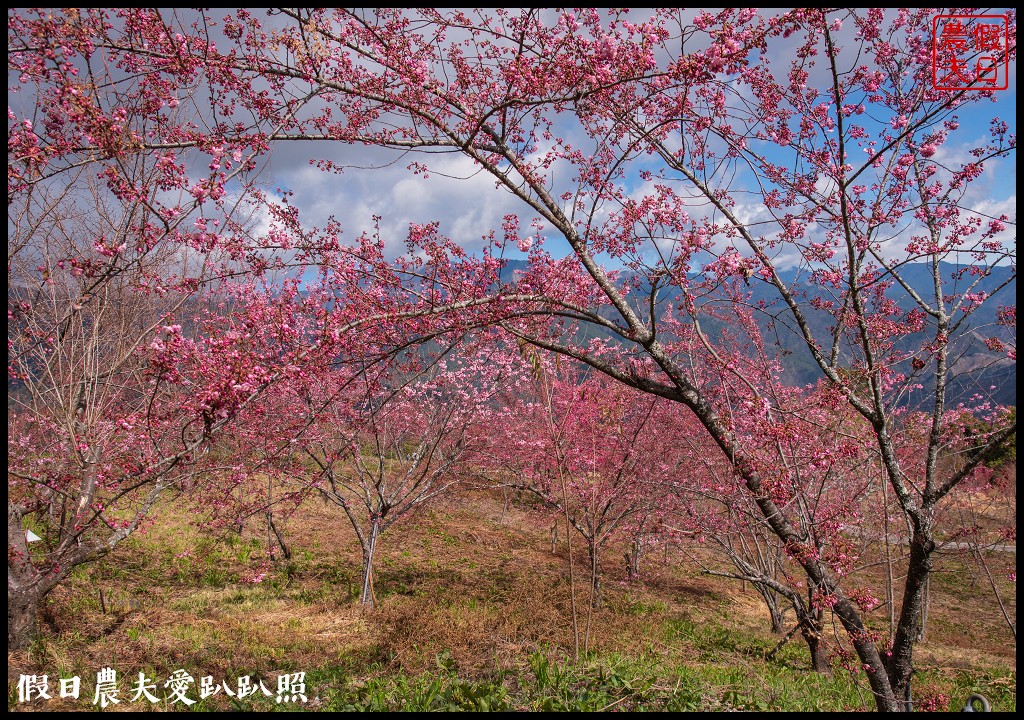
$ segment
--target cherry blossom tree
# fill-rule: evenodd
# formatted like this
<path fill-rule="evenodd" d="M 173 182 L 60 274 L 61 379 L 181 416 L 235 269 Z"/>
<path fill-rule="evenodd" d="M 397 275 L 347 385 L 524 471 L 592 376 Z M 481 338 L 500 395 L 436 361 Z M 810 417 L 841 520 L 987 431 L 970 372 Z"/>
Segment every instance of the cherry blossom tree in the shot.
<path fill-rule="evenodd" d="M 493 445 L 478 461 L 492 485 L 532 493 L 552 514 L 552 553 L 556 547 L 559 521 L 564 519 L 575 654 L 588 651 L 594 610 L 603 606 L 602 557 L 611 540 L 627 537 L 628 545 L 626 579 L 638 580 L 639 554 L 652 526 L 667 512 L 667 478 L 673 469 L 666 460 L 665 431 L 658 413 L 668 404 L 628 389 L 583 366 L 562 363 L 557 355 L 540 352 L 521 341 L 505 355 L 511 362 L 509 385 L 485 427 Z M 580 538 L 586 547 L 590 578 L 586 620 L 581 636 L 575 581 L 574 535 Z"/>
<path fill-rule="evenodd" d="M 442 358 L 430 363 L 415 355 L 383 371 L 367 372 L 352 376 L 330 369 L 309 376 L 290 390 L 289 414 L 296 416 L 297 429 L 289 444 L 308 460 L 296 480 L 300 486 L 310 487 L 309 468 L 314 469 L 312 488 L 344 511 L 362 550 L 361 605 L 374 607 L 374 563 L 383 533 L 421 510 L 428 503 L 471 476 L 482 452 L 490 445 L 489 436 L 478 427 L 489 414 L 490 398 L 503 386 L 501 363 L 490 362 L 483 368 L 484 352 L 464 362 Z"/>
<path fill-rule="evenodd" d="M 300 357 L 316 356 L 283 329 L 281 308 L 288 304 L 254 281 L 232 287 L 217 278 L 224 270 L 214 250 L 193 256 L 174 241 L 142 230 L 156 221 L 149 210 L 135 202 L 115 213 L 116 202 L 94 188 L 93 207 L 53 203 L 36 217 L 33 206 L 43 191 L 32 192 L 12 239 L 21 244 L 9 257 L 9 489 L 8 512 L 9 566 L 9 645 L 18 648 L 28 641 L 41 599 L 80 565 L 106 555 L 144 523 L 157 506 L 174 513 L 174 503 L 159 504 L 161 498 L 202 485 L 200 478 L 227 470 L 219 455 L 209 454 L 210 445 L 239 412 L 277 378 L 287 376 Z M 200 288 L 216 304 L 233 297 L 232 307 L 202 311 Z M 41 540 L 37 546 L 26 545 L 26 523 Z"/>
<path fill-rule="evenodd" d="M 29 640 L 41 599 L 78 566 L 105 555 L 143 523 L 163 493 L 184 484 L 201 465 L 207 443 L 277 368 L 259 365 L 259 354 L 239 354 L 241 342 L 232 334 L 239 314 L 204 333 L 198 326 L 200 296 L 216 287 L 228 294 L 231 275 L 246 272 L 245 247 L 254 247 L 242 191 L 228 199 L 225 188 L 252 158 L 210 143 L 196 157 L 210 156 L 210 169 L 192 177 L 172 138 L 199 128 L 189 106 L 195 87 L 178 75 L 145 74 L 125 65 L 106 65 L 89 43 L 88 34 L 102 27 L 74 11 L 61 19 L 45 12 L 9 15 L 9 171 L 8 317 L 9 427 L 9 647 L 21 647 Z M 31 548 L 26 542 L 25 519 L 42 541 Z M 258 276 L 251 276 L 248 295 L 257 293 Z"/>
<path fill-rule="evenodd" d="M 301 227 L 286 195 L 271 197 L 256 183 L 267 136 L 237 124 L 218 126 L 219 107 L 207 112 L 210 64 L 155 13 L 39 10 L 9 14 L 9 311 L 9 647 L 23 647 L 30 638 L 40 601 L 78 566 L 106 555 L 157 511 L 176 512 L 177 506 L 160 500 L 181 491 L 218 513 L 215 519 L 238 518 L 254 509 L 234 492 L 271 466 L 258 453 L 229 462 L 209 447 L 220 437 L 238 447 L 247 432 L 225 433 L 236 420 L 254 421 L 268 388 L 316 368 L 343 362 L 352 373 L 420 340 L 465 330 L 455 315 L 441 329 L 431 323 L 446 287 L 485 286 L 495 278 L 474 261 L 468 274 L 429 225 L 410 232 L 411 256 L 399 269 L 384 262 L 380 239 L 365 235 L 341 249 L 336 225 L 313 231 Z M 331 268 L 330 277 L 301 277 L 310 268 Z M 31 547 L 26 541 L 26 524 L 43 541 Z M 407 277 L 426 278 L 410 289 Z"/>
<path fill-rule="evenodd" d="M 655 411 L 659 401 L 614 383 L 604 375 L 582 372 L 579 367 L 559 367 L 528 348 L 532 381 L 522 382 L 513 397 L 505 397 L 502 421 L 492 425 L 498 438 L 490 462 L 503 483 L 535 495 L 549 507 L 566 518 L 573 531 L 581 537 L 586 546 L 591 578 L 590 603 L 593 608 L 602 606 L 601 551 L 640 514 L 649 514 L 663 496 L 667 477 L 674 469 L 664 459 L 664 447 L 659 446 Z"/>

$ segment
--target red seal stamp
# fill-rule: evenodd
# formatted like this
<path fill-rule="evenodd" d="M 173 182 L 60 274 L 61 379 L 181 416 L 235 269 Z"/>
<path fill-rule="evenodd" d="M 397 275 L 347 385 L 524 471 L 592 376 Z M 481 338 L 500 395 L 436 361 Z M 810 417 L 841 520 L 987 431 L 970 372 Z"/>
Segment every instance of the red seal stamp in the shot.
<path fill-rule="evenodd" d="M 1009 51 L 1008 18 L 1004 15 L 939 15 L 933 18 L 932 29 L 932 66 L 934 87 L 939 90 L 1003 90 L 1008 88 L 1009 64 Z"/>

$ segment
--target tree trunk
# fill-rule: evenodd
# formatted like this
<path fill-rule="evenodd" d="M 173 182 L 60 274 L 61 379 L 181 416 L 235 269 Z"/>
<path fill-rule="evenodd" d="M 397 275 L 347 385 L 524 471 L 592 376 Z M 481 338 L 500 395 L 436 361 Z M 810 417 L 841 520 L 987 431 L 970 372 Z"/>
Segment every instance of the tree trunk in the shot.
<path fill-rule="evenodd" d="M 591 608 L 596 609 L 601 607 L 601 589 L 599 559 L 599 549 L 594 541 L 588 542 L 588 548 L 591 564 L 592 583 L 591 596 Z"/>
<path fill-rule="evenodd" d="M 373 590 L 373 564 L 376 541 L 379 533 L 379 524 L 375 521 L 372 525 L 369 539 L 363 553 L 363 579 L 361 595 L 361 606 L 373 608 L 375 605 L 375 598 Z"/>
<path fill-rule="evenodd" d="M 811 658 L 811 664 L 814 671 L 823 674 L 831 674 L 831 667 L 829 662 L 823 635 L 823 613 L 821 608 L 811 608 L 802 619 L 801 626 L 801 632 L 808 646 Z"/>
<path fill-rule="evenodd" d="M 784 632 L 785 628 L 784 608 L 780 606 L 778 594 L 773 589 L 762 583 L 752 582 L 759 595 L 761 596 L 770 614 L 771 632 L 777 634 Z"/>
<path fill-rule="evenodd" d="M 803 568 L 812 587 L 820 588 L 824 592 L 833 596 L 832 610 L 846 631 L 865 670 L 878 710 L 882 712 L 904 711 L 906 705 L 901 693 L 906 688 L 892 681 L 892 675 L 862 619 L 858 609 L 842 591 L 828 567 L 820 558 L 807 554 L 794 557 Z M 765 520 L 778 538 L 797 550 L 801 547 L 798 533 L 768 494 L 764 492 L 760 476 L 755 472 L 745 468 L 742 472 L 747 488 L 752 494 Z M 718 439 L 723 450 L 730 452 L 735 448 L 719 423 L 704 422 L 705 426 Z M 906 657 L 907 665 L 905 677 L 909 680 L 909 651 Z M 914 550 L 912 546 L 910 568 L 914 568 Z M 740 468 L 744 466 L 734 461 L 734 466 Z M 908 576 L 908 586 L 914 579 Z M 900 638 L 897 632 L 897 646 Z"/>
<path fill-rule="evenodd" d="M 8 503 L 8 650 L 23 649 L 29 645 L 36 635 L 38 614 L 43 598 L 62 576 L 56 575 L 44 577 L 32 563 L 28 549 L 25 530 L 22 526 L 23 508 Z"/>
<path fill-rule="evenodd" d="M 281 533 L 276 526 L 273 520 L 273 513 L 269 509 L 267 513 L 268 530 L 272 531 L 272 537 L 270 538 L 269 547 L 271 555 L 271 560 L 277 560 L 274 556 L 274 541 L 276 538 L 276 543 L 281 549 L 285 559 L 290 560 L 292 557 L 291 549 L 287 546 Z"/>
<path fill-rule="evenodd" d="M 626 577 L 629 582 L 635 582 L 639 580 L 640 576 L 640 559 L 642 548 L 641 539 L 638 537 L 633 539 L 630 546 L 630 550 L 625 553 L 626 567 Z"/>
<path fill-rule="evenodd" d="M 13 589 L 9 582 L 8 595 L 8 650 L 18 650 L 28 647 L 37 634 L 37 619 L 42 599 L 44 594 L 37 591 Z"/>
<path fill-rule="evenodd" d="M 912 671 L 912 651 L 918 632 L 918 621 L 921 615 L 925 599 L 925 589 L 932 567 L 932 554 L 936 545 L 931 539 L 931 529 L 923 522 L 919 526 L 915 526 L 911 541 L 907 576 L 903 596 L 903 602 L 891 655 L 885 666 L 886 674 L 894 695 L 904 710 L 910 710 L 907 698 Z"/>
<path fill-rule="evenodd" d="M 885 584 L 889 623 L 889 643 L 890 647 L 894 644 L 896 625 L 895 598 L 895 590 L 890 537 L 889 508 L 887 493 L 887 482 L 883 477 L 881 482 L 883 522 L 883 539 L 885 574 Z"/>
<path fill-rule="evenodd" d="M 922 601 L 920 623 L 918 633 L 916 638 L 916 642 L 923 642 L 926 638 L 928 615 L 930 604 L 930 575 L 925 579 L 924 592 L 924 597 Z"/>

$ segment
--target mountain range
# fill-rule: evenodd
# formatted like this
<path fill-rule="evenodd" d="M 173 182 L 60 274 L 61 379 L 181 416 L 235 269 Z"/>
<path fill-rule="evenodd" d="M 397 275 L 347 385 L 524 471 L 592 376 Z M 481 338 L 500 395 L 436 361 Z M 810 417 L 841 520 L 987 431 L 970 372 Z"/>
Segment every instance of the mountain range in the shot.
<path fill-rule="evenodd" d="M 1016 363 L 1003 351 L 991 351 L 986 344 L 986 338 L 995 337 L 1009 344 L 1015 344 L 1015 329 L 996 325 L 999 305 L 1016 305 L 1015 268 L 996 266 L 971 289 L 975 293 L 983 292 L 992 297 L 972 313 L 954 337 L 951 348 L 947 406 L 952 407 L 961 402 L 975 404 L 971 399 L 976 394 L 998 405 L 1016 405 Z M 750 304 L 756 307 L 763 305 L 764 309 L 754 314 L 767 348 L 775 348 L 783 368 L 783 381 L 797 385 L 813 384 L 822 376 L 802 338 L 795 331 L 786 310 L 776 289 L 768 283 L 755 281 L 750 284 Z M 782 279 L 800 296 L 812 334 L 825 348 L 829 346 L 833 317 L 824 311 L 814 309 L 811 304 L 815 298 L 828 299 L 826 288 L 808 281 L 795 270 L 780 272 Z M 931 267 L 928 263 L 907 264 L 899 272 L 907 285 L 926 302 L 935 302 L 935 290 Z M 960 272 L 964 268 L 944 262 L 940 267 L 944 298 L 963 291 L 978 278 Z M 903 401 L 911 406 L 927 405 L 934 385 L 929 386 L 926 372 L 923 387 L 908 394 Z M 907 311 L 914 306 L 914 301 L 903 287 L 894 283 L 886 295 Z M 510 260 L 502 271 L 501 280 L 508 283 L 527 268 L 526 261 Z M 922 342 L 923 335 L 909 333 L 896 344 L 899 348 L 910 349 Z M 705 329 L 713 337 L 725 329 L 721 321 L 708 320 Z M 654 312 L 664 312 L 672 297 L 666 294 L 658 298 Z M 646 280 L 639 280 L 638 296 L 646 297 L 650 287 Z M 620 280 L 623 284 L 635 282 L 635 277 L 621 272 Z M 646 315 L 645 301 L 636 308 L 641 314 Z M 902 371 L 911 373 L 907 362 Z"/>

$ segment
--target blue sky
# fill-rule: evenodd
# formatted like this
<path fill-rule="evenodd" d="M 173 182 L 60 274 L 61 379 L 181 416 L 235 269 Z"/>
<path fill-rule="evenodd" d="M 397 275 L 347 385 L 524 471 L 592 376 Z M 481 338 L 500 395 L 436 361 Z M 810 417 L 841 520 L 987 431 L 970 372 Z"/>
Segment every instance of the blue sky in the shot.
<path fill-rule="evenodd" d="M 409 223 L 441 222 L 441 231 L 471 251 L 481 250 L 484 236 L 492 230 L 500 232 L 502 217 L 508 213 L 518 214 L 525 229 L 533 215 L 521 202 L 502 188 L 495 188 L 495 180 L 458 153 L 408 157 L 392 151 L 336 144 L 290 143 L 273 151 L 263 176 L 267 186 L 284 188 L 296 192 L 289 202 L 298 207 L 308 223 L 321 226 L 331 214 L 340 220 L 349 240 L 372 228 L 374 215 L 381 216 L 381 231 L 390 247 L 401 249 Z M 988 137 L 990 119 L 997 115 L 1010 124 L 1015 133 L 1016 115 L 1015 64 L 1011 64 L 1008 90 L 996 92 L 991 99 L 969 105 L 957 113 L 961 128 L 934 159 L 953 164 L 969 158 L 966 151 Z M 1008 214 L 1014 223 L 1007 232 L 1015 238 L 1016 192 L 1015 157 L 987 163 L 985 175 L 972 187 L 966 200 L 986 215 Z M 312 159 L 326 157 L 354 167 L 340 175 L 325 174 L 309 164 Z M 738 213 L 754 222 L 764 218 L 763 207 L 755 194 L 748 207 L 741 206 Z M 432 176 L 425 180 L 405 168 L 413 160 L 429 164 Z M 506 257 L 515 258 L 524 256 L 515 248 L 506 248 Z M 548 246 L 554 254 L 561 254 L 554 243 Z"/>

